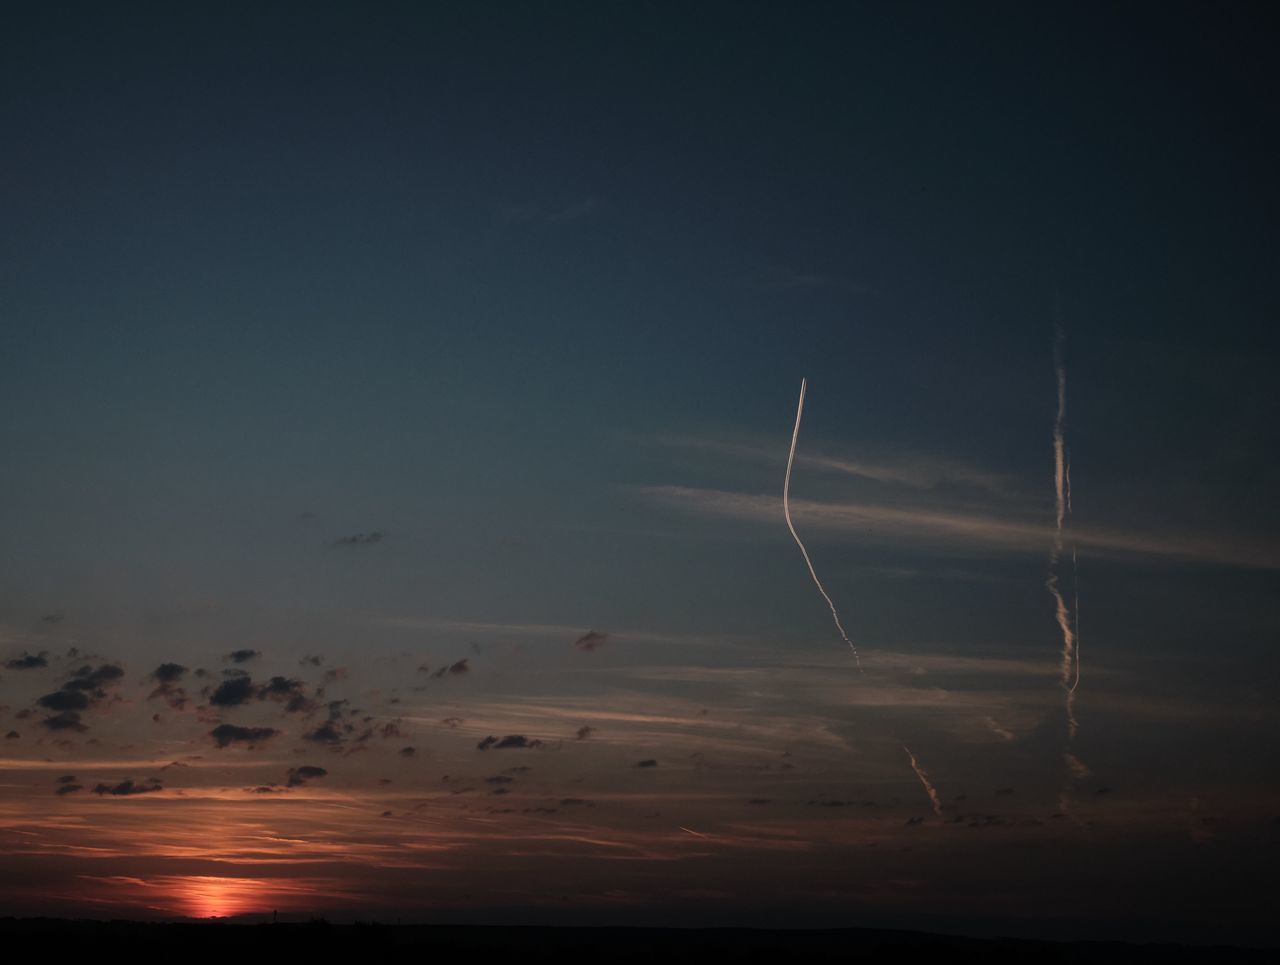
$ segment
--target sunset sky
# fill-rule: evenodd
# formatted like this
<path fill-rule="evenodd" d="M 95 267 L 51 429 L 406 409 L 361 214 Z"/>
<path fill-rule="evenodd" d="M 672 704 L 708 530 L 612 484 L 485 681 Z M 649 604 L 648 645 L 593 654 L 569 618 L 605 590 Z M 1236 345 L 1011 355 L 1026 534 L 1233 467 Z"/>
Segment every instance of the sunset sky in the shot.
<path fill-rule="evenodd" d="M 280 916 L 487 923 L 880 926 L 1053 937 L 1279 940 L 1280 772 L 1280 470 L 1275 7 L 1263 4 L 785 3 L 390 3 L 38 4 L 7 12 L 0 33 L 0 515 L 0 916 L 177 917 Z M 808 380 L 789 493 L 793 523 L 862 663 L 858 669 L 784 519 L 783 488 L 802 379 Z"/>

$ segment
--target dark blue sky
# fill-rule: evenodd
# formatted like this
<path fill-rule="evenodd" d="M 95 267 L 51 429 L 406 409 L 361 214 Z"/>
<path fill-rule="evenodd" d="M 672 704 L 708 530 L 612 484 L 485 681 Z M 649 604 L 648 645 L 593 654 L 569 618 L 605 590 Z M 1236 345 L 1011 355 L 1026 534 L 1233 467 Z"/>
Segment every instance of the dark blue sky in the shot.
<path fill-rule="evenodd" d="M 698 703 L 751 719 L 763 699 L 785 722 L 758 739 L 777 752 L 823 707 L 822 725 L 887 782 L 908 736 L 920 754 L 1039 782 L 1053 809 L 1063 712 L 1054 676 L 1060 637 L 1044 582 L 1054 536 L 1055 324 L 1062 327 L 1073 504 L 1067 535 L 1080 554 L 1081 649 L 1097 674 L 1079 695 L 1080 754 L 1100 785 L 1133 779 L 1180 800 L 1247 799 L 1240 826 L 1272 818 L 1280 731 L 1275 715 L 1280 463 L 1277 412 L 1275 12 L 1268 4 L 314 4 L 40 5 L 7 15 L 0 44 L 0 443 L 3 447 L 0 637 L 9 658 L 75 646 L 143 674 L 158 659 L 205 667 L 242 643 L 289 667 L 319 649 L 390 694 L 426 647 L 451 662 L 472 651 L 476 727 L 507 701 L 562 698 L 588 718 L 627 699 Z M 801 376 L 810 381 L 795 477 L 796 522 L 882 697 L 818 697 L 812 688 L 848 670 L 840 641 L 781 520 L 781 483 Z M 1013 758 L 968 760 L 953 713 L 1020 749 Z M 635 757 L 694 747 L 678 728 L 633 737 Z M 1096 820 L 1122 830 L 1167 806 L 1163 797 Z M 15 671 L 0 680 L 9 714 L 34 699 Z M 810 677 L 747 682 L 800 656 Z M 611 635 L 599 654 L 571 646 L 590 628 Z M 619 660 L 598 683 L 580 665 Z M 88 753 L 41 743 L 24 754 Z M 583 908 L 602 885 L 584 871 Z M 804 808 L 778 821 L 810 829 Z M 525 638 L 555 650 L 533 660 Z"/>

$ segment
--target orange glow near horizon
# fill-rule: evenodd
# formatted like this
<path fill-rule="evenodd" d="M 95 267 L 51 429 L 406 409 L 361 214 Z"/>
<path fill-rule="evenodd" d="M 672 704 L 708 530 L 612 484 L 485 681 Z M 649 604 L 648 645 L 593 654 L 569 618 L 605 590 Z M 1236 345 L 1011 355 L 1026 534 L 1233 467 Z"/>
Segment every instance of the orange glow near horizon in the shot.
<path fill-rule="evenodd" d="M 113 898 L 96 900 L 114 904 L 140 904 L 157 911 L 194 918 L 227 918 L 251 914 L 266 915 L 276 911 L 305 912 L 315 911 L 317 900 L 330 897 L 356 898 L 334 887 L 334 882 L 312 879 L 256 878 L 190 875 L 170 875 L 147 879 L 128 876 L 84 877 L 109 887 Z"/>

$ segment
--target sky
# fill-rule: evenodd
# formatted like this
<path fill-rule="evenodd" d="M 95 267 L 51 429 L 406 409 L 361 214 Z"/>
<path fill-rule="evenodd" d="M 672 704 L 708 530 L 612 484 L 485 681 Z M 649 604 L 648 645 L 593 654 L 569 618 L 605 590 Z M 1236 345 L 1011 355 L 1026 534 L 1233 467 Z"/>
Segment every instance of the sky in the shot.
<path fill-rule="evenodd" d="M 399 3 L 42 4 L 7 13 L 0 37 L 0 514 L 0 905 L 4 914 L 142 918 L 263 916 L 498 923 L 912 927 L 978 934 L 1276 942 L 1274 864 L 1280 845 L 1280 552 L 1278 391 L 1275 7 L 1266 4 L 764 3 Z"/>

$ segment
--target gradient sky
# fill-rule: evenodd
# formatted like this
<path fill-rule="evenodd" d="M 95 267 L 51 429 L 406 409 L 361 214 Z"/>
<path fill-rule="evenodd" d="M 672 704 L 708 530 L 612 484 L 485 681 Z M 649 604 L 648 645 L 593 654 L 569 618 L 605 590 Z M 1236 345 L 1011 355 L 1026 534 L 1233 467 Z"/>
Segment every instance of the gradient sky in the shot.
<path fill-rule="evenodd" d="M 1280 552 L 1278 391 L 1275 7 L 1262 4 L 151 4 L 41 5 L 6 14 L 0 36 L 0 445 L 0 734 L 0 913 L 121 916 L 281 914 L 442 921 L 906 926 L 1043 935 L 1274 940 L 1280 838 Z M 783 521 L 782 486 L 801 377 L 809 383 L 792 484 L 792 516 L 864 664 L 858 673 Z M 1073 507 L 1055 568 L 1055 327 L 1060 326 Z M 1074 739 L 1059 675 L 1063 640 L 1046 580 L 1056 573 L 1080 625 Z"/>

